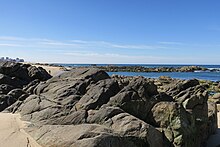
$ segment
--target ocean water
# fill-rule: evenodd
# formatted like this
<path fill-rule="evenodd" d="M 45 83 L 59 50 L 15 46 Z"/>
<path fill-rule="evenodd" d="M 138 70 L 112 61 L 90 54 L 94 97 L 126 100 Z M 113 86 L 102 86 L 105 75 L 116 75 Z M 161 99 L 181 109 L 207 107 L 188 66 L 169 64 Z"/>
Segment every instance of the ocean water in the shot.
<path fill-rule="evenodd" d="M 131 76 L 143 76 L 149 78 L 157 78 L 161 76 L 168 76 L 173 78 L 182 79 L 193 79 L 195 78 L 201 80 L 220 81 L 220 72 L 211 72 L 205 71 L 203 72 L 108 72 L 109 75 L 118 74 L 118 75 Z M 189 66 L 193 66 L 191 65 L 180 65 L 156 64 L 112 64 L 110 65 L 121 66 L 135 66 L 152 67 L 150 68 L 157 67 L 176 67 Z M 87 66 L 91 66 L 91 64 L 59 64 L 59 65 L 72 67 Z M 197 66 L 204 67 L 210 69 L 220 69 L 220 65 L 195 65 Z M 98 66 L 106 66 L 110 64 L 108 64 L 95 64 Z"/>
<path fill-rule="evenodd" d="M 94 65 L 101 66 L 106 66 L 110 65 L 115 66 L 140 66 L 153 68 L 154 67 L 176 67 L 191 66 L 198 66 L 207 68 L 212 69 L 220 69 L 220 65 L 196 65 L 192 64 L 194 65 L 184 64 L 180 65 L 176 64 L 96 64 Z M 58 65 L 67 66 L 73 67 L 82 66 L 90 66 L 95 64 L 62 64 L 58 63 Z"/>
<path fill-rule="evenodd" d="M 178 79 L 193 79 L 195 78 L 201 80 L 219 81 L 220 81 L 220 73 L 218 72 L 108 72 L 109 75 L 117 74 L 117 75 L 134 76 L 143 76 L 149 78 L 159 78 L 161 76 L 167 76 Z"/>

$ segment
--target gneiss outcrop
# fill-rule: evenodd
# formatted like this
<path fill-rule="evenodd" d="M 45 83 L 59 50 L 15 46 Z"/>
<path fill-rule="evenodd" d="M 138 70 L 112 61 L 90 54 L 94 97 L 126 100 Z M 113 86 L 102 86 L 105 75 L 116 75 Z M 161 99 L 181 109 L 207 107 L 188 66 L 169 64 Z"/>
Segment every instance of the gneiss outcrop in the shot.
<path fill-rule="evenodd" d="M 6 108 L 18 100 L 24 101 L 23 100 L 29 95 L 23 89 L 23 87 L 27 85 L 31 82 L 35 80 L 39 82 L 47 80 L 52 77 L 44 70 L 45 69 L 35 67 L 27 64 L 21 64 L 13 62 L 2 62 L 4 61 L 0 62 L 0 111 L 4 110 Z"/>
<path fill-rule="evenodd" d="M 206 85 L 200 85 L 197 80 L 190 80 L 186 81 L 178 80 L 174 80 L 169 83 L 165 79 L 157 81 L 141 77 L 127 77 L 115 76 L 111 77 L 105 72 L 101 70 L 92 68 L 79 68 L 42 82 L 32 81 L 23 89 L 28 96 L 27 98 L 20 99 L 10 106 L 5 111 L 22 114 L 22 119 L 32 122 L 27 131 L 41 146 L 90 147 L 107 147 L 111 146 L 116 147 L 168 147 L 172 146 L 179 147 L 198 147 L 203 145 L 210 134 L 216 130 L 217 112 L 215 103 L 207 103 L 208 95 L 206 89 Z M 160 82 L 160 86 L 154 84 Z M 9 88 L 4 91 L 9 91 L 10 87 Z"/>

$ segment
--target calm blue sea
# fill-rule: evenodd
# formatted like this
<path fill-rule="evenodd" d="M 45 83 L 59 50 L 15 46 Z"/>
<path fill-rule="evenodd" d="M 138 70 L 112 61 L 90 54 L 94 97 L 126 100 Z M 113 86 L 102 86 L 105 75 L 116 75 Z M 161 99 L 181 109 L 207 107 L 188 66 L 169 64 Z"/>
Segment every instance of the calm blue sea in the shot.
<path fill-rule="evenodd" d="M 202 80 L 219 81 L 220 81 L 220 72 L 147 72 L 149 73 L 141 72 L 108 72 L 109 75 L 115 74 L 129 76 L 143 76 L 149 78 L 157 78 L 161 76 L 169 76 L 173 78 L 182 79 L 192 79 L 194 78 Z M 121 66 L 134 66 L 153 67 L 177 67 L 188 66 L 192 66 L 190 65 L 169 65 L 163 64 L 165 65 L 159 64 L 112 64 L 110 65 Z M 91 64 L 60 64 L 58 65 L 74 67 L 83 66 L 91 66 Z M 198 66 L 203 67 L 211 69 L 220 69 L 220 65 L 195 65 Z M 110 64 L 108 64 L 95 64 L 98 66 L 106 66 Z"/>

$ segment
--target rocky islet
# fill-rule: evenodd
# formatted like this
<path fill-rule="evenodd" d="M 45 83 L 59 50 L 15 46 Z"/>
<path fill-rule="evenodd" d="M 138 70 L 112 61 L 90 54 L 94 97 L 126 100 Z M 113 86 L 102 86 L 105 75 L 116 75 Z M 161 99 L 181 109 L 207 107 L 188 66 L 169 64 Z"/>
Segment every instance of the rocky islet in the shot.
<path fill-rule="evenodd" d="M 218 69 L 209 69 L 204 67 L 198 66 L 188 66 L 166 67 L 165 65 L 162 67 L 156 67 L 158 66 L 153 67 L 143 66 L 136 65 L 130 66 L 132 65 L 127 66 L 109 65 L 104 66 L 98 65 L 92 65 L 87 67 L 94 67 L 103 70 L 107 72 L 193 72 L 202 71 L 217 72 L 220 70 Z M 75 68 L 74 66 L 73 68 Z M 79 68 L 78 66 L 77 68 Z M 83 66 L 82 68 L 84 68 Z"/>

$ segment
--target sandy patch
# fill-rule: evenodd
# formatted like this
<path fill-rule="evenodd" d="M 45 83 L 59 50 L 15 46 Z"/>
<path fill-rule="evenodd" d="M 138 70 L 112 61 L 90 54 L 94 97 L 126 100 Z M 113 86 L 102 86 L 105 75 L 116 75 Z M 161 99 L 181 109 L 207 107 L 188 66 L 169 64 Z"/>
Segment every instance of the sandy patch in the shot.
<path fill-rule="evenodd" d="M 70 70 L 71 68 L 60 67 L 58 66 L 47 65 L 39 64 L 28 62 L 22 62 L 22 64 L 29 64 L 33 66 L 40 67 L 44 68 L 51 76 L 55 76 L 59 75 L 65 71 L 66 70 Z"/>
<path fill-rule="evenodd" d="M 0 113 L 0 146 L 3 147 L 41 147 L 31 136 L 24 131 L 24 129 L 27 125 L 27 122 L 21 121 L 20 119 L 20 115 L 18 114 L 4 113 Z"/>
<path fill-rule="evenodd" d="M 56 76 L 62 73 L 63 71 L 64 73 L 64 69 L 61 67 L 52 66 L 42 65 L 36 65 L 32 64 L 33 66 L 40 67 L 44 68 L 50 75 L 55 76 Z"/>

